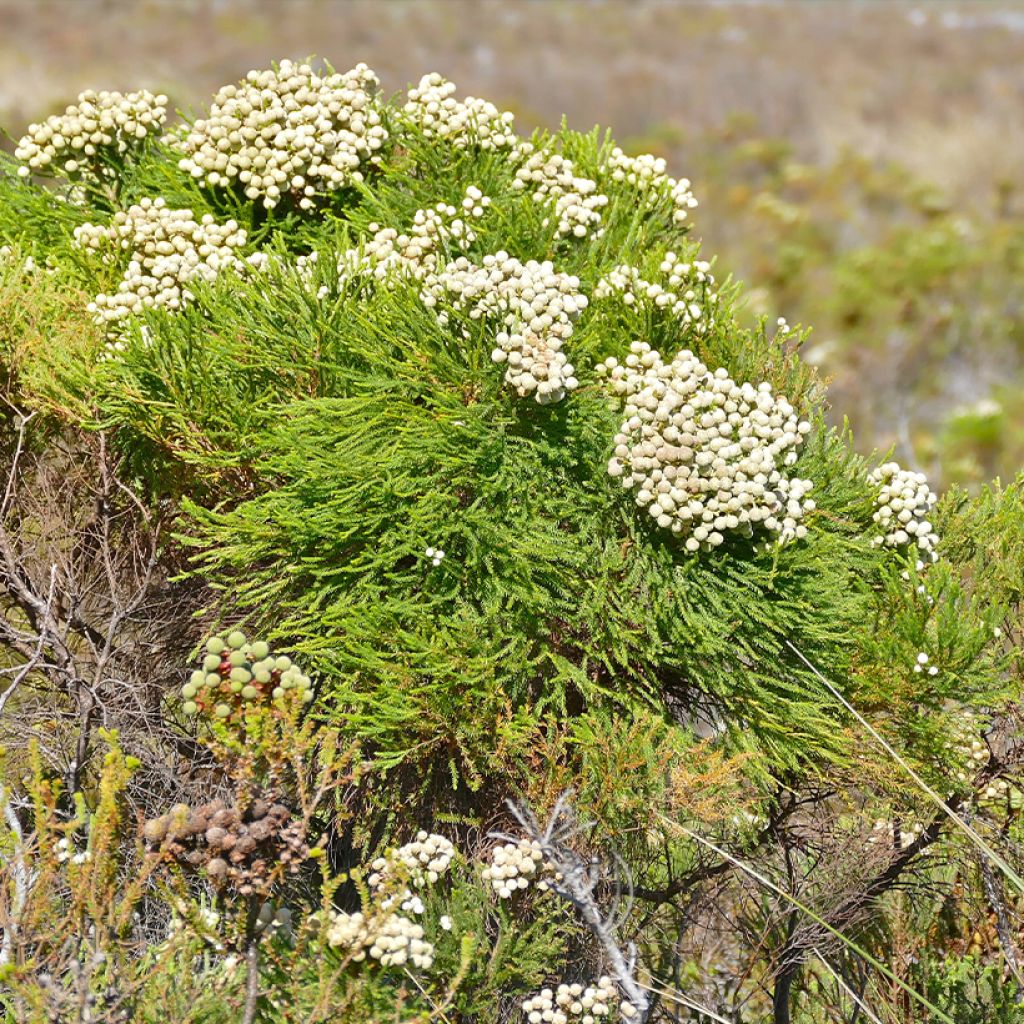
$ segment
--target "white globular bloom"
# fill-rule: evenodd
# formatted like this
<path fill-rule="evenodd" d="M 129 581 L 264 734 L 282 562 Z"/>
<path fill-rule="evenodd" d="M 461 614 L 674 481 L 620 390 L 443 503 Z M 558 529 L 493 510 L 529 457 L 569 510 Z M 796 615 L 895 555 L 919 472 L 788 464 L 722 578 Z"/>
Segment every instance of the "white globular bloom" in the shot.
<path fill-rule="evenodd" d="M 672 207 L 672 221 L 678 225 L 684 223 L 691 209 L 695 208 L 698 204 L 691 190 L 691 182 L 687 179 L 675 179 L 667 174 L 665 159 L 648 154 L 635 157 L 628 156 L 616 146 L 605 160 L 602 170 L 612 182 L 628 184 L 636 190 L 642 205 L 653 206 L 663 199 L 668 199 Z"/>
<path fill-rule="evenodd" d="M 575 369 L 562 350 L 562 343 L 570 337 L 576 317 L 587 307 L 587 297 L 580 292 L 579 278 L 555 271 L 550 261 L 523 263 L 503 251 L 485 256 L 479 266 L 462 257 L 451 262 L 439 273 L 426 276 L 420 299 L 430 307 L 439 307 L 438 319 L 444 325 L 450 321 L 447 307 L 466 313 L 471 320 L 481 320 L 496 326 L 492 361 L 506 365 L 505 380 L 521 398 L 531 396 L 540 404 L 556 403 L 578 386 Z"/>
<path fill-rule="evenodd" d="M 920 652 L 917 656 L 912 670 L 916 673 L 927 672 L 928 675 L 933 676 L 937 675 L 939 671 L 937 666 L 929 664 L 930 659 L 926 652 Z"/>
<path fill-rule="evenodd" d="M 166 119 L 167 97 L 142 90 L 125 94 L 114 91 L 89 91 L 80 94 L 75 104 L 67 107 L 63 114 L 50 116 L 45 122 L 30 125 L 26 134 L 19 142 L 14 154 L 23 165 L 18 172 L 23 178 L 33 174 L 62 175 L 73 180 L 102 182 L 115 180 L 117 174 L 116 167 L 160 131 Z"/>
<path fill-rule="evenodd" d="M 986 785 L 984 789 L 979 793 L 979 800 L 987 802 L 994 801 L 1002 799 L 1006 797 L 1010 790 L 1009 782 L 1002 778 L 996 778 Z"/>
<path fill-rule="evenodd" d="M 502 150 L 515 146 L 518 141 L 513 128 L 514 117 L 512 113 L 499 111 L 491 102 L 470 96 L 462 100 L 455 98 L 456 86 L 435 71 L 423 76 L 417 86 L 409 90 L 402 112 L 429 138 L 443 139 L 460 149 L 475 147 L 485 151 Z"/>
<path fill-rule="evenodd" d="M 540 891 L 547 891 L 550 882 L 560 880 L 560 876 L 554 872 L 544 859 L 540 843 L 525 838 L 515 842 L 507 842 L 494 848 L 491 852 L 490 859 L 481 872 L 482 880 L 491 886 L 499 898 L 506 899 L 534 884 Z"/>
<path fill-rule="evenodd" d="M 879 845 L 899 850 L 905 849 L 912 845 L 922 834 L 924 830 L 922 823 L 912 821 L 908 822 L 902 822 L 897 825 L 890 821 L 880 819 L 875 821 L 871 832 L 867 840 L 868 845 L 873 846 Z"/>
<path fill-rule="evenodd" d="M 374 860 L 370 865 L 371 871 L 367 881 L 372 891 L 379 893 L 388 887 L 390 879 L 398 875 L 402 881 L 420 889 L 435 883 L 448 871 L 455 854 L 455 847 L 446 837 L 421 830 L 412 841 Z M 424 906 L 420 897 L 406 887 L 395 895 L 387 896 L 381 903 L 382 910 L 390 910 L 397 901 L 402 911 L 417 914 L 424 913 Z"/>
<path fill-rule="evenodd" d="M 521 1005 L 528 1024 L 596 1024 L 600 1021 L 613 1019 L 628 1020 L 636 1016 L 636 1008 L 626 1000 L 622 999 L 612 978 L 603 976 L 595 982 L 585 986 L 581 983 L 561 984 L 555 989 L 546 988 L 526 999 Z"/>
<path fill-rule="evenodd" d="M 182 137 L 169 140 L 183 152 L 179 167 L 214 188 L 236 186 L 269 210 L 290 196 L 301 210 L 313 209 L 315 195 L 363 181 L 367 168 L 378 164 L 388 136 L 376 97 L 380 86 L 377 76 L 363 63 L 344 73 L 318 73 L 309 65 L 283 60 L 276 68 L 250 71 L 241 83 L 224 86 L 216 95 L 207 118 L 198 120 Z"/>
<path fill-rule="evenodd" d="M 544 220 L 543 225 L 555 224 L 555 237 L 583 238 L 590 235 L 595 239 L 602 237 L 600 210 L 608 204 L 608 197 L 598 192 L 596 181 L 575 175 L 572 161 L 558 153 L 541 151 L 534 153 L 517 169 L 512 188 L 517 191 L 528 191 L 535 203 L 551 205 L 552 216 Z M 526 153 L 533 148 L 527 143 L 519 148 L 518 153 Z"/>
<path fill-rule="evenodd" d="M 872 547 L 915 548 L 922 557 L 933 562 L 939 557 L 936 550 L 939 540 L 928 517 L 935 509 L 938 497 L 931 490 L 924 474 L 902 469 L 897 462 L 889 462 L 868 474 L 868 482 L 877 489 L 873 519 L 880 531 L 872 540 Z"/>
<path fill-rule="evenodd" d="M 614 397 L 623 403 L 624 418 L 607 471 L 634 492 L 637 505 L 647 510 L 658 525 L 685 539 L 687 551 L 707 550 L 722 544 L 729 530 L 750 537 L 757 528 L 772 534 L 780 544 L 807 536 L 803 518 L 816 504 L 808 496 L 813 482 L 787 475 L 810 428 L 784 396 L 775 395 L 770 384 L 737 383 L 721 368 L 712 372 L 688 350 L 682 350 L 669 364 L 646 342 L 633 342 L 624 366 L 612 357 L 596 367 Z"/>
<path fill-rule="evenodd" d="M 491 199 L 475 186 L 468 186 L 459 207 L 443 202 L 416 212 L 411 227 L 404 232 L 374 224 L 368 225 L 372 235 L 361 247 L 348 250 L 338 259 L 338 272 L 341 279 L 366 276 L 384 283 L 394 276 L 421 281 L 430 275 L 441 271 L 454 251 L 460 251 L 478 238 L 472 223 L 482 217 L 491 204 Z"/>
<path fill-rule="evenodd" d="M 667 284 L 645 280 L 638 268 L 625 264 L 617 266 L 598 281 L 594 291 L 595 301 L 617 297 L 627 306 L 634 309 L 650 308 L 667 311 L 684 326 L 699 334 L 705 333 L 714 323 L 714 312 L 718 299 L 710 263 L 702 260 L 684 260 L 669 250 L 658 266 Z"/>
<path fill-rule="evenodd" d="M 991 757 L 990 749 L 980 733 L 983 726 L 976 716 L 968 714 L 955 722 L 951 728 L 952 736 L 946 746 L 959 763 L 955 773 L 956 780 L 961 783 L 968 783 L 973 777 L 975 772 L 986 765 Z"/>
<path fill-rule="evenodd" d="M 434 961 L 434 946 L 425 939 L 422 926 L 398 914 L 393 913 L 368 916 L 359 911 L 351 914 L 332 911 L 326 937 L 329 945 L 346 951 L 353 961 L 360 962 L 368 957 L 384 966 L 409 966 L 428 970 Z"/>
<path fill-rule="evenodd" d="M 216 934 L 220 924 L 221 917 L 213 908 L 199 907 L 193 909 L 189 918 L 192 924 L 199 930 L 200 934 L 205 933 L 204 937 L 211 937 Z M 186 922 L 186 917 L 176 912 L 170 918 L 167 932 L 168 938 L 172 938 L 184 930 Z"/>
<path fill-rule="evenodd" d="M 79 248 L 98 255 L 106 263 L 116 263 L 128 253 L 128 263 L 117 291 L 112 294 L 100 294 L 87 306 L 98 324 L 110 327 L 119 321 L 150 307 L 178 311 L 193 297 L 187 285 L 194 280 L 212 281 L 224 270 L 243 270 L 247 265 L 236 253 L 246 243 L 246 232 L 231 220 L 219 225 L 209 213 L 197 221 L 191 209 L 171 209 L 162 198 L 145 198 L 125 211 L 118 212 L 109 225 L 83 224 L 74 230 L 74 241 Z"/>
<path fill-rule="evenodd" d="M 425 555 L 431 562 L 434 567 L 438 567 L 445 557 L 445 552 L 441 548 L 427 547 L 425 550 Z"/>

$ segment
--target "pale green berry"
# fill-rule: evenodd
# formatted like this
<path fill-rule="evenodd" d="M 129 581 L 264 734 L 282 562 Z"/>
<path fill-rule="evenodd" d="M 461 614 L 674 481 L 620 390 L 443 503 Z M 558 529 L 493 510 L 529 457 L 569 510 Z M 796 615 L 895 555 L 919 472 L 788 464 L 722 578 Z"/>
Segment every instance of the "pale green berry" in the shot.
<path fill-rule="evenodd" d="M 206 685 L 212 687 L 221 684 L 222 678 L 219 673 L 210 673 L 205 677 Z"/>
<path fill-rule="evenodd" d="M 256 643 L 252 644 L 251 649 L 252 656 L 256 659 L 262 659 L 267 657 L 269 652 L 269 645 L 263 641 L 257 641 Z"/>
<path fill-rule="evenodd" d="M 271 673 L 264 669 L 258 669 L 253 674 L 255 680 L 260 683 L 263 684 L 269 683 L 271 679 Z"/>
<path fill-rule="evenodd" d="M 222 638 L 218 636 L 214 636 L 209 639 L 206 644 L 206 648 L 209 654 L 218 655 L 224 650 L 225 644 Z"/>
<path fill-rule="evenodd" d="M 259 692 L 256 687 L 249 685 L 243 688 L 241 692 L 244 699 L 249 700 L 254 700 L 259 696 Z"/>
<path fill-rule="evenodd" d="M 240 667 L 234 667 L 230 673 L 230 679 L 244 684 L 248 683 L 252 679 L 252 675 L 246 668 Z"/>
<path fill-rule="evenodd" d="M 192 717 L 198 713 L 198 705 L 192 701 L 188 701 L 183 706 L 184 713 Z"/>
<path fill-rule="evenodd" d="M 275 659 L 275 668 L 283 672 L 290 668 L 292 664 L 291 660 L 286 656 L 281 656 Z"/>
<path fill-rule="evenodd" d="M 241 692 L 243 688 L 243 683 L 239 681 L 234 681 L 230 683 L 230 691 L 235 694 L 237 694 Z"/>
<path fill-rule="evenodd" d="M 244 653 L 240 651 L 233 651 L 229 656 L 229 664 L 236 667 L 247 664 L 247 659 Z"/>
<path fill-rule="evenodd" d="M 244 646 L 246 642 L 246 636 L 240 631 L 235 629 L 227 638 L 227 645 L 236 650 Z"/>
<path fill-rule="evenodd" d="M 213 672 L 220 666 L 221 660 L 219 656 L 213 655 L 208 655 L 204 658 L 203 665 L 204 669 L 208 672 Z"/>
<path fill-rule="evenodd" d="M 231 715 L 231 710 L 230 706 L 224 703 L 221 703 L 217 705 L 216 704 L 215 713 L 219 718 L 226 718 Z"/>
<path fill-rule="evenodd" d="M 195 697 L 198 691 L 198 687 L 191 683 L 190 683 L 183 686 L 181 690 L 181 695 L 185 698 L 190 700 Z"/>
<path fill-rule="evenodd" d="M 206 679 L 206 675 L 204 671 L 200 670 L 197 670 L 191 673 L 190 680 L 191 683 L 196 686 L 202 686 Z"/>
<path fill-rule="evenodd" d="M 281 699 L 285 694 L 285 690 L 280 687 L 275 687 L 272 694 L 275 699 Z"/>

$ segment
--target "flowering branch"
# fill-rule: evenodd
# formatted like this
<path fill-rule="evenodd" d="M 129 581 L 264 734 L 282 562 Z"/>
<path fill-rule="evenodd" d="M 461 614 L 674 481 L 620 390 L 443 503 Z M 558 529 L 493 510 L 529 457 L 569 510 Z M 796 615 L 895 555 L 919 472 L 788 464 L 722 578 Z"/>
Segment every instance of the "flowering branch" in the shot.
<path fill-rule="evenodd" d="M 631 886 L 625 886 L 630 893 L 625 913 L 603 914 L 594 893 L 602 877 L 597 859 L 585 860 L 567 844 L 571 836 L 580 830 L 569 802 L 570 793 L 563 793 L 556 802 L 545 825 L 541 826 L 533 812 L 526 806 L 520 807 L 510 800 L 506 803 L 510 811 L 532 841 L 537 842 L 554 875 L 548 886 L 555 894 L 573 905 L 607 957 L 611 974 L 636 1011 L 632 1019 L 644 1024 L 650 1011 L 650 1001 L 647 992 L 636 979 L 637 953 L 632 941 L 621 949 L 616 932 L 632 903 Z"/>

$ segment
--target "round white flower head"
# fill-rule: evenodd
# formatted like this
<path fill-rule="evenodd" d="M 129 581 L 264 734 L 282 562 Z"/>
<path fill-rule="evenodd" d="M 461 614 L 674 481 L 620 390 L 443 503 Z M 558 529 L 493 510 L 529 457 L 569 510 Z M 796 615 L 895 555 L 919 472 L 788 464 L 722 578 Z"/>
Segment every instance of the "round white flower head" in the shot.
<path fill-rule="evenodd" d="M 810 481 L 787 475 L 786 470 L 796 462 L 799 447 L 810 428 L 784 397 L 774 395 L 770 384 L 735 383 L 723 368 L 712 372 L 688 350 L 680 351 L 669 365 L 647 342 L 634 342 L 623 366 L 611 357 L 596 369 L 606 379 L 611 393 L 623 403 L 624 418 L 607 471 L 635 492 L 636 505 L 647 510 L 658 525 L 685 539 L 687 551 L 706 550 L 722 544 L 729 530 L 750 537 L 756 528 L 768 532 L 781 543 L 806 537 L 805 514 L 815 508 Z"/>
<path fill-rule="evenodd" d="M 391 880 L 397 876 L 418 890 L 435 883 L 448 871 L 455 854 L 455 847 L 446 837 L 420 830 L 412 841 L 372 861 L 368 884 L 373 892 L 380 893 L 388 888 Z M 381 904 L 383 910 L 389 910 L 397 902 L 402 911 L 418 914 L 423 914 L 424 906 L 420 898 L 408 888 L 403 887 L 399 892 L 386 896 Z"/>
<path fill-rule="evenodd" d="M 543 226 L 555 223 L 555 237 L 583 238 L 589 234 L 596 239 L 602 235 L 600 210 L 608 204 L 608 197 L 598 192 L 595 180 L 575 176 L 572 161 L 557 153 L 542 151 L 532 154 L 518 169 L 511 187 L 517 191 L 528 191 L 535 203 L 548 205 L 553 213 L 543 221 Z M 526 142 L 516 151 L 524 154 L 532 150 L 532 146 Z"/>
<path fill-rule="evenodd" d="M 165 122 L 167 97 L 142 90 L 125 94 L 119 92 L 90 90 L 80 94 L 75 104 L 67 107 L 63 114 L 50 116 L 44 123 L 31 125 L 19 142 L 14 154 L 23 164 L 18 173 L 24 177 L 34 174 L 64 176 L 74 181 L 101 183 L 117 181 L 119 167 L 135 156 L 142 146 L 160 130 Z"/>
<path fill-rule="evenodd" d="M 983 723 L 977 716 L 967 713 L 951 725 L 951 737 L 946 747 L 959 762 L 953 777 L 960 783 L 965 784 L 971 782 L 975 772 L 989 762 L 991 755 L 990 749 L 982 737 Z"/>
<path fill-rule="evenodd" d="M 915 549 L 921 557 L 933 563 L 939 557 L 936 550 L 939 540 L 928 518 L 937 504 L 937 496 L 930 489 L 924 474 L 902 469 L 897 462 L 889 462 L 868 474 L 868 482 L 877 489 L 873 519 L 880 531 L 872 540 L 872 546 Z"/>
<path fill-rule="evenodd" d="M 444 139 L 458 148 L 478 147 L 483 150 L 498 150 L 512 147 L 518 141 L 513 129 L 514 115 L 508 112 L 501 112 L 490 102 L 470 96 L 461 101 L 455 97 L 456 86 L 435 72 L 423 76 L 417 86 L 409 90 L 403 112 L 428 138 Z"/>
<path fill-rule="evenodd" d="M 667 285 L 645 280 L 638 268 L 624 264 L 613 269 L 598 281 L 594 291 L 595 301 L 615 297 L 631 309 L 642 310 L 663 310 L 669 313 L 684 326 L 699 334 L 704 334 L 713 325 L 718 296 L 714 289 L 715 282 L 710 263 L 700 260 L 684 260 L 669 250 L 660 263 L 659 269 Z"/>
<path fill-rule="evenodd" d="M 393 913 L 368 917 L 361 912 L 349 914 L 332 911 L 326 937 L 330 947 L 343 949 L 352 960 L 358 962 L 370 958 L 377 961 L 383 966 L 409 966 L 428 970 L 433 964 L 434 946 L 425 939 L 422 926 L 400 915 Z"/>
<path fill-rule="evenodd" d="M 626 1000 L 621 999 L 614 981 L 608 976 L 603 976 L 595 982 L 585 986 L 581 983 L 561 984 L 555 989 L 546 988 L 526 999 L 522 1006 L 528 1024 L 597 1024 L 601 1021 L 611 1021 L 615 1019 L 629 1019 L 636 1015 L 636 1008 Z"/>
<path fill-rule="evenodd" d="M 197 221 L 190 209 L 171 209 L 162 198 L 145 198 L 125 211 L 118 212 L 109 225 L 84 224 L 74 230 L 74 241 L 78 247 L 97 255 L 106 263 L 118 264 L 127 252 L 129 263 L 116 293 L 97 295 L 88 308 L 98 324 L 109 326 L 148 307 L 178 311 L 193 297 L 187 285 L 197 279 L 211 281 L 225 270 L 242 271 L 248 265 L 236 255 L 246 241 L 246 232 L 233 220 L 218 225 L 208 213 Z"/>
<path fill-rule="evenodd" d="M 520 397 L 532 396 L 540 405 L 559 401 L 578 386 L 575 369 L 562 350 L 562 343 L 571 336 L 574 318 L 587 306 L 587 298 L 579 291 L 580 281 L 576 277 L 555 271 L 550 261 L 524 263 L 502 251 L 484 257 L 480 266 L 462 256 L 450 263 L 439 273 L 426 276 L 421 297 L 426 305 L 439 308 L 438 320 L 444 325 L 450 321 L 450 310 L 462 312 L 472 320 L 482 320 L 497 327 L 492 361 L 506 364 L 505 380 Z"/>
<path fill-rule="evenodd" d="M 979 793 L 979 799 L 988 802 L 999 800 L 1006 797 L 1009 792 L 1010 788 L 1009 784 L 1006 779 L 998 778 L 993 780 Z"/>
<path fill-rule="evenodd" d="M 144 199 L 125 211 L 118 211 L 110 225 L 84 224 L 75 228 L 75 245 L 99 256 L 104 263 L 117 263 L 128 253 L 128 264 L 117 291 L 110 295 L 98 294 L 88 307 L 97 324 L 111 328 L 124 318 L 145 309 L 158 308 L 173 311 L 180 309 L 193 297 L 187 285 L 196 280 L 213 281 L 222 270 L 242 271 L 247 265 L 236 253 L 246 242 L 246 231 L 231 219 L 219 225 L 209 213 L 197 221 L 191 210 L 174 210 L 162 199 Z"/>
<path fill-rule="evenodd" d="M 901 822 L 898 827 L 893 822 L 884 820 L 876 820 L 867 841 L 869 846 L 880 846 L 897 850 L 906 849 L 922 835 L 924 828 L 920 822 Z"/>
<path fill-rule="evenodd" d="M 348 250 L 338 259 L 338 272 L 341 279 L 367 277 L 379 283 L 385 283 L 395 277 L 420 281 L 442 269 L 452 253 L 460 251 L 477 238 L 473 222 L 482 217 L 492 202 L 476 186 L 468 186 L 459 207 L 443 202 L 429 208 L 418 210 L 409 229 L 403 232 L 371 223 L 372 236 L 361 247 Z"/>
<path fill-rule="evenodd" d="M 301 210 L 312 209 L 316 193 L 332 191 L 363 180 L 368 167 L 378 164 L 388 136 L 376 98 L 380 81 L 364 63 L 345 73 L 318 73 L 309 65 L 285 60 L 272 69 L 250 71 L 243 82 L 223 87 L 216 95 L 207 118 L 198 120 L 185 135 L 172 141 L 184 154 L 178 166 L 215 188 L 237 186 L 249 198 L 271 209 L 289 196 Z"/>
<path fill-rule="evenodd" d="M 490 859 L 481 872 L 481 879 L 490 885 L 501 899 L 509 898 L 518 892 L 527 889 L 532 884 L 542 891 L 546 891 L 551 883 L 562 879 L 545 860 L 539 843 L 525 838 L 515 842 L 507 842 L 496 847 L 491 852 Z"/>
<path fill-rule="evenodd" d="M 698 205 L 690 187 L 689 179 L 675 179 L 666 173 L 666 161 L 662 158 L 647 154 L 635 157 L 628 156 L 617 146 L 610 153 L 602 169 L 603 175 L 616 183 L 626 183 L 634 189 L 641 205 L 654 206 L 663 201 L 667 201 L 672 211 L 671 216 L 674 224 L 682 224 L 687 219 L 689 211 Z"/>

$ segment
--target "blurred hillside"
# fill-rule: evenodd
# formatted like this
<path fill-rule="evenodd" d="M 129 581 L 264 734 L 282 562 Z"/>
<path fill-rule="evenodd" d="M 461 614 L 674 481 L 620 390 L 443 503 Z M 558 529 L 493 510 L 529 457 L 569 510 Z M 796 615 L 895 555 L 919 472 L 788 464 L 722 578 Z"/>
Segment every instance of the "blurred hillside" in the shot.
<path fill-rule="evenodd" d="M 708 3 L 493 0 L 62 0 L 0 0 L 0 123 L 16 136 L 27 121 L 61 108 L 83 87 L 152 88 L 166 91 L 180 108 L 202 104 L 219 85 L 282 56 L 323 55 L 339 68 L 366 60 L 396 92 L 428 70 L 440 70 L 461 88 L 514 110 L 523 128 L 555 124 L 563 113 L 574 129 L 606 123 L 629 149 L 656 151 L 692 180 L 701 203 L 694 225 L 719 260 L 719 276 L 734 272 L 753 288 L 750 311 L 815 325 L 807 353 L 833 381 L 835 419 L 850 417 L 861 448 L 896 446 L 899 457 L 947 480 L 975 482 L 995 473 L 1010 477 L 1024 461 L 1024 262 L 1024 3 Z"/>

